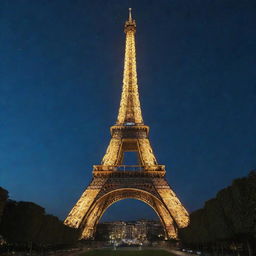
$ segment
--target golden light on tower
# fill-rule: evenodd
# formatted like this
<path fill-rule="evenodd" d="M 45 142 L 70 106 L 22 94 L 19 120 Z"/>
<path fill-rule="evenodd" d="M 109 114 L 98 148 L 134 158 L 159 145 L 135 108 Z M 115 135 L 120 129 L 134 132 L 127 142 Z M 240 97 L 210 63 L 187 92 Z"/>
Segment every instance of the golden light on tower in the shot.
<path fill-rule="evenodd" d="M 125 23 L 126 42 L 125 53 L 124 69 L 123 78 L 123 86 L 120 105 L 119 112 L 117 120 L 117 124 L 121 125 L 127 122 L 130 122 L 139 124 L 143 123 L 139 98 L 137 79 L 136 60 L 135 37 L 136 28 L 136 24 L 135 20 L 132 20 L 131 9 L 129 7 L 129 19 Z"/>
<path fill-rule="evenodd" d="M 165 166 L 158 164 L 149 140 L 149 127 L 144 124 L 142 116 L 138 90 L 136 63 L 136 51 L 135 44 L 136 22 L 132 18 L 131 9 L 130 7 L 128 20 L 125 23 L 124 31 L 126 35 L 124 68 L 122 92 L 119 110 L 117 120 L 115 125 L 111 127 L 111 139 L 104 156 L 100 165 L 93 166 L 93 179 L 69 214 L 64 223 L 69 226 L 81 229 L 81 239 L 88 239 L 93 237 L 95 233 L 96 225 L 104 213 L 113 203 L 127 198 L 131 198 L 139 200 L 147 204 L 155 210 L 159 217 L 163 225 L 166 234 L 166 238 L 177 238 L 177 228 L 187 226 L 189 221 L 189 215 L 169 185 L 165 178 Z M 123 165 L 124 154 L 128 151 L 132 151 L 137 152 L 139 160 L 139 165 L 131 166 Z"/>

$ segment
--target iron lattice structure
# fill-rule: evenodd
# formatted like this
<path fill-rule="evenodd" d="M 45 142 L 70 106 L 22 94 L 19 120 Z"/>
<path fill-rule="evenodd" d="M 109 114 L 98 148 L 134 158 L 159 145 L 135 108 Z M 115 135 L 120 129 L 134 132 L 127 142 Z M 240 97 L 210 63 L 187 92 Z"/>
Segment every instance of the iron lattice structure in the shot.
<path fill-rule="evenodd" d="M 158 215 L 164 227 L 167 239 L 177 238 L 177 228 L 181 228 L 187 226 L 189 221 L 189 215 L 169 185 L 165 178 L 165 166 L 158 164 L 149 141 L 149 127 L 144 124 L 142 116 L 138 90 L 136 64 L 135 34 L 136 30 L 136 24 L 131 15 L 131 9 L 129 9 L 129 17 L 125 24 L 126 42 L 122 94 L 117 121 L 115 125 L 110 128 L 111 134 L 111 139 L 108 147 L 100 165 L 93 166 L 93 179 L 69 214 L 64 223 L 67 225 L 81 230 L 81 239 L 90 239 L 94 237 L 96 226 L 106 209 L 117 201 L 129 198 L 140 200 L 152 207 Z M 134 151 L 138 153 L 139 165 L 131 166 L 122 165 L 124 153 L 128 151 Z"/>

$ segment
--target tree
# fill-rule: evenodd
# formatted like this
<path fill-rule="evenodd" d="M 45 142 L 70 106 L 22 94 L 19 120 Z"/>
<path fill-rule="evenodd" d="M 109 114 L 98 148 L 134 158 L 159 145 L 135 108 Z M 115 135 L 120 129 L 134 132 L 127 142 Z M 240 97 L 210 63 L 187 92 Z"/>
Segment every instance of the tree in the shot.
<path fill-rule="evenodd" d="M 1 220 L 3 212 L 6 202 L 8 198 L 8 191 L 4 189 L 1 187 L 0 188 L 0 222 L 1 224 Z"/>
<path fill-rule="evenodd" d="M 203 209 L 200 209 L 190 214 L 190 222 L 189 226 L 179 231 L 181 240 L 187 244 L 199 246 L 205 243 L 223 246 L 223 241 L 230 246 L 234 241 L 243 245 L 244 249 L 247 246 L 250 256 L 255 248 L 256 240 L 256 172 L 252 171 L 247 177 L 234 180 L 232 185 L 218 192 L 215 198 L 206 202 Z"/>

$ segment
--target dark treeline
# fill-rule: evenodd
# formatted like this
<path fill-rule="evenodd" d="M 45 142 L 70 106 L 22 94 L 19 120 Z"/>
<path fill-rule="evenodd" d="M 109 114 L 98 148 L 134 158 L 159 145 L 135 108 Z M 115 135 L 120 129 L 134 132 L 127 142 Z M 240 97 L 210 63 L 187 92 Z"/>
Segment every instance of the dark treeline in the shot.
<path fill-rule="evenodd" d="M 74 244 L 78 239 L 78 230 L 65 226 L 57 217 L 46 214 L 44 208 L 36 204 L 29 202 L 18 202 L 10 200 L 7 200 L 7 193 L 4 189 L 0 188 L 0 234 L 7 243 L 6 245 L 2 245 L 2 248 L 8 246 L 23 248 L 31 248 L 32 246 L 35 248 L 57 248 L 61 246 Z"/>
<path fill-rule="evenodd" d="M 0 222 L 1 224 L 1 220 L 3 213 L 3 212 L 6 202 L 8 198 L 8 191 L 7 191 L 1 187 L 0 188 Z"/>
<path fill-rule="evenodd" d="M 205 203 L 204 208 L 195 211 L 190 214 L 190 223 L 188 227 L 180 230 L 179 234 L 182 241 L 185 246 L 202 251 L 211 251 L 218 255 L 222 255 L 229 252 L 236 252 L 239 254 L 254 255 L 256 247 L 256 172 L 252 171 L 247 177 L 234 180 L 232 185 L 218 192 L 215 198 L 210 200 Z"/>

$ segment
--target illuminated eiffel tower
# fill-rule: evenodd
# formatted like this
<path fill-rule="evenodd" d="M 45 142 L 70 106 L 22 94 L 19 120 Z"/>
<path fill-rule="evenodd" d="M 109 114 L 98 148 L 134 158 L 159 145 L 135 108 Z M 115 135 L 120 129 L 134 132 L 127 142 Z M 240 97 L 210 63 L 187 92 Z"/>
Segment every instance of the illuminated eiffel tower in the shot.
<path fill-rule="evenodd" d="M 125 24 L 126 43 L 122 93 L 118 116 L 116 124 L 110 128 L 112 138 L 100 165 L 93 166 L 93 179 L 69 214 L 64 223 L 69 226 L 81 229 L 81 239 L 90 239 L 94 237 L 96 226 L 106 209 L 117 201 L 129 198 L 140 200 L 152 207 L 158 215 L 163 225 L 167 239 L 173 238 L 177 238 L 177 229 L 188 225 L 189 219 L 189 215 L 165 179 L 165 166 L 158 164 L 153 152 L 148 136 L 149 132 L 149 127 L 144 125 L 139 98 L 137 79 L 135 40 L 136 24 L 132 17 L 130 7 L 129 12 L 129 17 Z M 122 165 L 125 151 L 134 151 L 138 153 L 139 165 Z"/>

